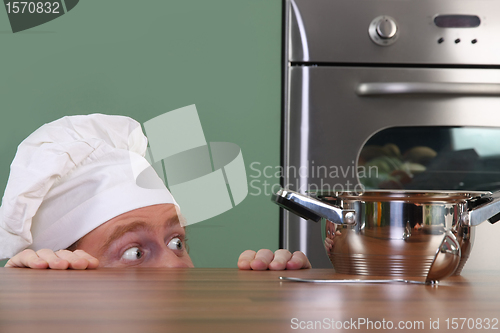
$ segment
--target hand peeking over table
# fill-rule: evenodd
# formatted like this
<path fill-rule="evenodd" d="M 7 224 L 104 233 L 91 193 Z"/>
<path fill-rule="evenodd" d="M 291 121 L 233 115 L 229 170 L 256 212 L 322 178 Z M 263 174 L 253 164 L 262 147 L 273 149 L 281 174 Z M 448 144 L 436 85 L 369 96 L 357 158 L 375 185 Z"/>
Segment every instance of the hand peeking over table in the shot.
<path fill-rule="evenodd" d="M 36 252 L 30 249 L 26 249 L 11 258 L 5 265 L 6 268 L 23 268 L 44 269 L 48 268 L 53 269 L 80 269 L 96 269 L 99 265 L 99 260 L 82 250 L 71 251 L 65 250 L 54 251 L 47 249 L 42 249 Z"/>
<path fill-rule="evenodd" d="M 242 270 L 290 270 L 307 269 L 311 268 L 311 264 L 305 254 L 299 251 L 294 252 L 293 255 L 289 250 L 279 249 L 273 253 L 271 250 L 266 249 L 262 249 L 257 252 L 250 250 L 244 251 L 240 256 L 238 262 L 238 268 Z"/>
<path fill-rule="evenodd" d="M 68 269 L 94 269 L 100 266 L 99 260 L 86 252 L 82 250 L 69 251 L 65 250 L 54 251 L 47 249 L 43 249 L 36 252 L 30 249 L 26 249 L 13 257 L 6 263 L 5 268 L 57 269 L 61 270 Z M 240 256 L 238 262 L 238 268 L 242 270 L 288 270 L 307 269 L 312 267 L 307 257 L 302 252 L 298 251 L 292 254 L 287 250 L 280 249 L 274 252 L 267 249 L 262 249 L 257 252 L 250 250 L 244 251 Z"/>

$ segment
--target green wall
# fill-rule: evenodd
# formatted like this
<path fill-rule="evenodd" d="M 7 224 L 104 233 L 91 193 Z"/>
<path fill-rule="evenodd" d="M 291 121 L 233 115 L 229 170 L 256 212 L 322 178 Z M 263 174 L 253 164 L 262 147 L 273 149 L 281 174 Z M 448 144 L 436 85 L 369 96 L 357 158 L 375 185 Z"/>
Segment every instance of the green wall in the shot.
<path fill-rule="evenodd" d="M 279 183 L 276 177 L 267 178 L 249 167 L 253 163 L 255 169 L 279 165 L 280 115 L 281 0 L 150 0 L 146 1 L 116 0 L 81 0 L 75 8 L 59 18 L 34 28 L 13 34 L 5 10 L 0 8 L 1 69 L 0 74 L 0 188 L 4 189 L 17 145 L 28 135 L 42 124 L 66 115 L 101 113 L 131 116 L 141 123 L 165 112 L 196 103 L 207 141 L 223 141 L 237 143 L 242 150 L 249 181 L 255 180 L 246 199 L 233 209 L 211 219 L 188 227 L 188 242 L 194 263 L 199 267 L 235 267 L 238 254 L 245 249 L 278 248 L 278 208 L 269 202 L 269 196 L 265 195 L 263 182 Z M 202 196 L 210 193 L 193 193 Z"/>

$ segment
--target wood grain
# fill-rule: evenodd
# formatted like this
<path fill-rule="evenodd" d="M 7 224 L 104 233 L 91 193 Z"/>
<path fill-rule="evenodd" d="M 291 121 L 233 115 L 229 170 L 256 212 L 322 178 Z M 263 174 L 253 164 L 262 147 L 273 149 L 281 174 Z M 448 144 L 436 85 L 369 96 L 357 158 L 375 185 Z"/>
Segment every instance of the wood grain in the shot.
<path fill-rule="evenodd" d="M 280 282 L 279 275 L 308 278 L 349 278 L 353 276 L 335 275 L 328 269 L 317 269 L 298 271 L 272 272 L 239 271 L 235 269 L 102 269 L 91 271 L 60 271 L 0 268 L 0 332 L 175 332 L 262 332 L 321 331 L 293 329 L 292 317 L 304 326 L 315 321 L 348 321 L 363 318 L 373 321 L 392 321 L 395 325 L 400 321 L 420 321 L 424 323 L 424 331 L 429 331 L 430 320 L 440 320 L 440 327 L 432 332 L 446 331 L 446 318 L 500 318 L 500 277 L 498 273 L 478 274 L 448 278 L 436 286 L 397 284 L 317 284 L 293 282 Z M 385 330 L 366 328 L 356 330 L 382 332 Z M 483 330 L 457 329 L 452 331 L 478 332 Z M 346 330 L 328 329 L 324 331 L 356 331 L 352 328 Z"/>

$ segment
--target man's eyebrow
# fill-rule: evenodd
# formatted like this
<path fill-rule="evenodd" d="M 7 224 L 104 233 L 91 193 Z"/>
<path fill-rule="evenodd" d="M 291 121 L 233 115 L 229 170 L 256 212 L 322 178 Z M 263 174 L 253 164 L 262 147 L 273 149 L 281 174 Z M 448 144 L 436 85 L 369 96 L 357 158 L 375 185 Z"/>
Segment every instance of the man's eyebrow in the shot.
<path fill-rule="evenodd" d="M 110 236 L 103 246 L 100 248 L 100 252 L 103 253 L 110 247 L 112 243 L 119 239 L 129 232 L 134 232 L 139 230 L 150 231 L 154 231 L 154 228 L 149 224 L 143 221 L 136 221 L 123 226 L 118 226 L 114 228 Z M 164 226 L 169 227 L 179 222 L 178 218 L 179 217 L 175 216 L 165 221 Z"/>
<path fill-rule="evenodd" d="M 145 222 L 141 221 L 137 221 L 131 223 L 124 226 L 119 226 L 115 227 L 110 236 L 104 245 L 100 248 L 100 252 L 103 253 L 108 249 L 111 244 L 122 237 L 126 234 L 130 232 L 134 232 L 138 230 L 144 230 L 148 231 L 154 229 Z"/>

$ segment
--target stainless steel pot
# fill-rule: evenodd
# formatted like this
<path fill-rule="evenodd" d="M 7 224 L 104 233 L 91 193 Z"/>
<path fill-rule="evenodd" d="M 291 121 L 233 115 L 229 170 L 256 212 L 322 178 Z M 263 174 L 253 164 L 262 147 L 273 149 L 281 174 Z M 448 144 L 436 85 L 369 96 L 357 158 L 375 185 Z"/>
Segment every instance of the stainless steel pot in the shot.
<path fill-rule="evenodd" d="M 432 283 L 454 274 L 459 274 L 468 258 L 473 244 L 474 232 L 473 227 L 487 220 L 494 224 L 500 217 L 500 192 L 493 193 L 488 192 L 428 191 L 367 191 L 362 193 L 344 192 L 318 192 L 308 196 L 289 190 L 282 189 L 271 198 L 278 205 L 304 218 L 325 223 L 323 239 L 326 251 L 336 271 L 345 274 L 425 278 L 425 282 Z"/>

